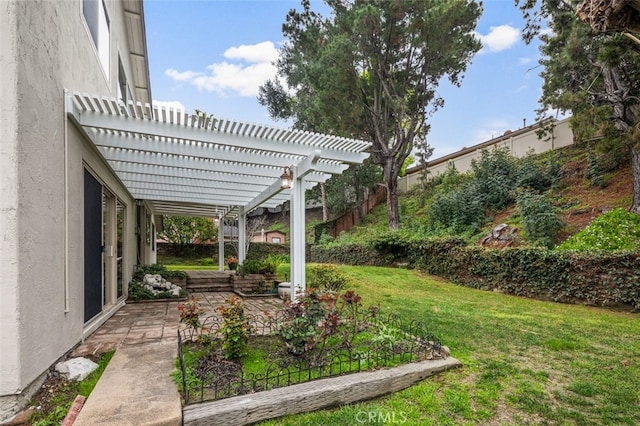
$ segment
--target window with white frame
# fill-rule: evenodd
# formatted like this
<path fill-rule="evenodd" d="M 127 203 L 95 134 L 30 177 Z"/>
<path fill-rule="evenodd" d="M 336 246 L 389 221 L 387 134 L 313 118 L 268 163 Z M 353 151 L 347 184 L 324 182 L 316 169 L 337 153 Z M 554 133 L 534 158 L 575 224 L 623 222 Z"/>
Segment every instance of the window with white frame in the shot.
<path fill-rule="evenodd" d="M 132 100 L 131 92 L 123 65 L 120 56 L 118 59 L 118 99 L 125 103 L 126 105 L 128 101 Z"/>
<path fill-rule="evenodd" d="M 109 80 L 110 58 L 110 23 L 104 0 L 83 0 L 82 5 L 83 15 L 97 51 L 100 62 L 107 78 Z"/>

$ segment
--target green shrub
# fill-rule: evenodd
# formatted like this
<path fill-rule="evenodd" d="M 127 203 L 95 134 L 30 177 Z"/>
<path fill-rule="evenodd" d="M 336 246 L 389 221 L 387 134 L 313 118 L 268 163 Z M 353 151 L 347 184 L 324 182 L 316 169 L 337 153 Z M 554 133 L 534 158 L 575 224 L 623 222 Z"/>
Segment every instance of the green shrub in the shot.
<path fill-rule="evenodd" d="M 527 237 L 532 243 L 551 248 L 557 238 L 559 232 L 565 225 L 556 213 L 556 209 L 554 208 L 546 195 L 535 193 L 529 190 L 522 190 L 517 192 L 516 205 L 522 219 L 522 225 Z"/>
<path fill-rule="evenodd" d="M 537 163 L 531 155 L 520 160 L 511 156 L 506 148 L 482 152 L 480 158 L 472 162 L 472 172 L 468 175 L 459 175 L 455 169 L 450 168 L 442 175 L 434 179 L 434 183 L 427 187 L 426 192 L 435 194 L 428 208 L 428 225 L 432 235 L 445 234 L 459 235 L 464 234 L 473 235 L 487 222 L 487 211 L 494 212 L 504 209 L 513 203 L 516 187 L 541 192 L 557 182 L 560 176 L 560 167 L 558 161 L 551 159 L 547 165 Z"/>
<path fill-rule="evenodd" d="M 281 262 L 282 257 L 269 255 L 264 259 L 262 261 L 261 269 L 261 273 L 270 274 L 276 274 L 278 267 L 282 261 Z"/>
<path fill-rule="evenodd" d="M 528 155 L 518 161 L 515 186 L 517 188 L 528 188 L 539 192 L 543 192 L 557 182 L 560 176 L 561 168 L 561 163 L 553 160 L 545 167 L 536 163 L 533 155 Z"/>
<path fill-rule="evenodd" d="M 344 288 L 348 283 L 348 278 L 335 267 L 336 266 L 325 264 L 311 266 L 309 283 L 310 287 L 320 289 L 338 292 L 344 289 Z"/>
<path fill-rule="evenodd" d="M 257 259 L 247 259 L 240 265 L 238 265 L 238 273 L 243 276 L 250 274 L 276 274 L 278 267 L 283 260 L 288 260 L 288 256 L 273 256 L 269 255 L 264 259 L 259 260 Z"/>
<path fill-rule="evenodd" d="M 483 206 L 492 211 L 496 211 L 506 208 L 512 201 L 511 192 L 515 187 L 517 180 L 517 166 L 515 158 L 510 155 L 507 148 L 500 149 L 496 148 L 491 151 L 485 150 L 481 152 L 481 156 L 479 160 L 473 160 L 471 166 L 473 171 L 476 188 L 476 194 L 481 197 Z"/>
<path fill-rule="evenodd" d="M 352 243 L 347 245 L 315 246 L 311 246 L 311 258 L 313 262 L 358 265 L 385 266 L 390 266 L 391 262 L 369 245 L 364 243 L 360 244 Z"/>
<path fill-rule="evenodd" d="M 501 250 L 488 250 L 478 246 L 467 246 L 466 241 L 458 236 L 447 238 L 411 239 L 397 245 L 406 244 L 410 266 L 469 287 L 488 290 L 497 290 L 505 293 L 534 298 L 572 303 L 579 302 L 602 306 L 625 303 L 640 309 L 640 251 L 596 254 L 554 251 L 541 247 L 510 248 Z M 385 265 L 385 258 L 370 245 L 354 244 L 337 249 L 312 247 L 311 261 L 326 261 L 331 258 L 348 259 L 352 265 Z M 341 251 L 348 246 L 348 253 Z"/>
<path fill-rule="evenodd" d="M 473 180 L 464 184 L 456 190 L 442 193 L 433 200 L 429 208 L 427 216 L 432 229 L 442 228 L 447 229 L 453 234 L 455 234 L 467 231 L 476 232 L 487 220 L 483 203 L 483 196 L 479 193 L 479 189 Z"/>
<path fill-rule="evenodd" d="M 233 295 L 225 301 L 226 305 L 220 306 L 216 308 L 223 320 L 220 330 L 222 334 L 222 347 L 225 358 L 229 360 L 239 360 L 245 354 L 249 336 L 251 332 L 251 326 L 244 312 L 244 302 L 238 296 Z"/>
<path fill-rule="evenodd" d="M 631 251 L 640 251 L 640 216 L 620 208 L 616 208 L 594 219 L 591 224 L 576 234 L 572 236 L 556 248 L 558 250 L 573 250 L 583 252 L 624 250 Z"/>

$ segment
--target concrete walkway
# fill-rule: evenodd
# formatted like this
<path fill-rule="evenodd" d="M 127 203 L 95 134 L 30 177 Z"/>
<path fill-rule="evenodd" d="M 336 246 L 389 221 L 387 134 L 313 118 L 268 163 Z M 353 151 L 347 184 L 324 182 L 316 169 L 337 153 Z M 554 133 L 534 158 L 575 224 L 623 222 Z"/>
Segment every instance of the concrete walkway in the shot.
<path fill-rule="evenodd" d="M 98 355 L 115 349 L 115 354 L 75 421 L 73 426 L 102 425 L 167 425 L 182 425 L 182 410 L 180 396 L 170 376 L 174 368 L 177 355 L 177 332 L 180 327 L 179 321 L 178 302 L 128 303 L 72 352 L 72 356 Z M 266 311 L 274 311 L 282 306 L 282 301 L 276 298 L 245 299 L 246 315 L 258 315 Z M 222 292 L 218 293 L 195 293 L 205 311 L 205 316 L 214 315 L 216 307 L 221 305 L 234 293 Z"/>

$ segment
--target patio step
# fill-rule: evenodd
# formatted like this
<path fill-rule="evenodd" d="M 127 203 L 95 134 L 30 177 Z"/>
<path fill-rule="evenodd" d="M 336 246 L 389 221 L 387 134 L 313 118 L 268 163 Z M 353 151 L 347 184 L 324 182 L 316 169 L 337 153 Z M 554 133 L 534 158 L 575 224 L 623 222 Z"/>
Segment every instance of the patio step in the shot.
<path fill-rule="evenodd" d="M 227 272 L 213 271 L 185 271 L 187 275 L 187 291 L 192 292 L 228 292 L 233 291 L 233 285 L 230 280 L 231 273 Z"/>

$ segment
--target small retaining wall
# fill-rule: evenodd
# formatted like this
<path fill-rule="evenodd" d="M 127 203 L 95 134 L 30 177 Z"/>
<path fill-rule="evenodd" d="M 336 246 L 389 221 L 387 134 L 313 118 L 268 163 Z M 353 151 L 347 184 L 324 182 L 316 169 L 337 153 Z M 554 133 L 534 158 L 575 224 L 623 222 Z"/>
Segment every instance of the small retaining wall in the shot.
<path fill-rule="evenodd" d="M 273 288 L 276 276 L 275 275 L 253 274 L 249 274 L 244 276 L 238 275 L 232 275 L 231 278 L 233 285 L 233 291 L 245 294 L 250 294 L 259 292 L 261 290 L 260 283 L 262 280 L 264 288 Z"/>
<path fill-rule="evenodd" d="M 183 425 L 188 426 L 228 425 L 232 426 L 243 425 L 278 417 L 312 411 L 371 399 L 402 390 L 428 377 L 444 371 L 463 366 L 457 359 L 451 357 L 444 360 L 433 360 L 407 364 L 394 368 L 358 373 L 332 378 L 322 379 L 272 390 L 234 397 L 216 401 L 188 406 L 183 409 Z"/>

